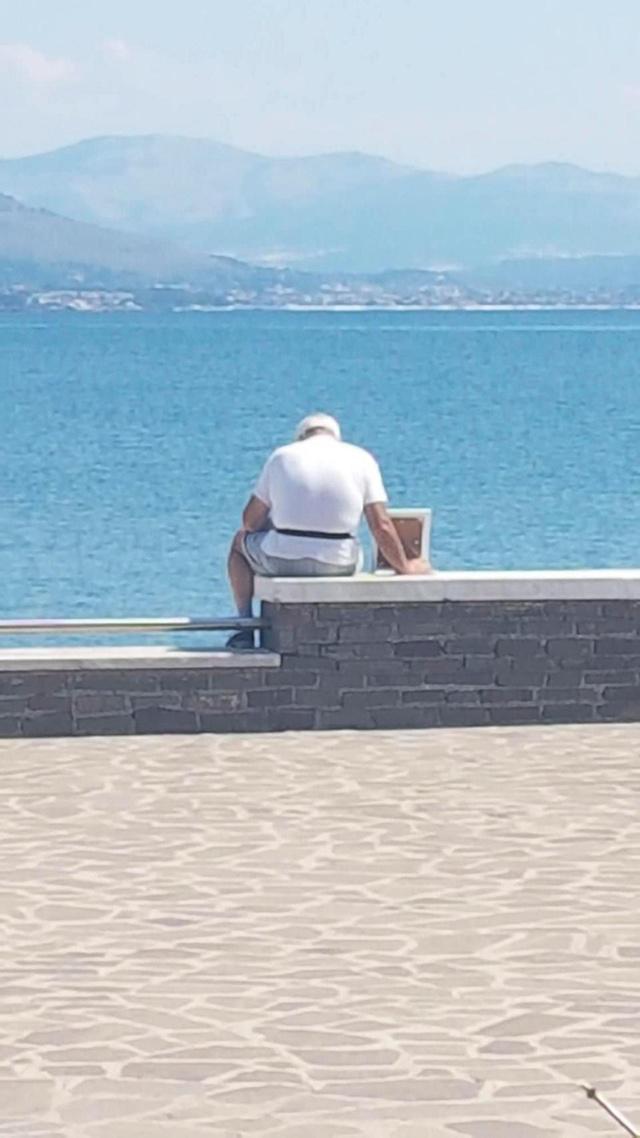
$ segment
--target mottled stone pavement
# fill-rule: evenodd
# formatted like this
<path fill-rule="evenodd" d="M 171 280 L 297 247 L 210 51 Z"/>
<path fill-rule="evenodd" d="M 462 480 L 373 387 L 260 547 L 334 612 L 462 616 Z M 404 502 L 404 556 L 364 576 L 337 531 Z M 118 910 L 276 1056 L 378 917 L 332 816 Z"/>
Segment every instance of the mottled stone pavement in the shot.
<path fill-rule="evenodd" d="M 592 1080 L 640 1125 L 640 725 L 393 733 L 8 741 L 0 743 L 0 919 L 0 1137 L 14 1138 L 188 1138 L 258 1136 L 269 1138 L 582 1138 L 621 1133 L 575 1086 Z"/>

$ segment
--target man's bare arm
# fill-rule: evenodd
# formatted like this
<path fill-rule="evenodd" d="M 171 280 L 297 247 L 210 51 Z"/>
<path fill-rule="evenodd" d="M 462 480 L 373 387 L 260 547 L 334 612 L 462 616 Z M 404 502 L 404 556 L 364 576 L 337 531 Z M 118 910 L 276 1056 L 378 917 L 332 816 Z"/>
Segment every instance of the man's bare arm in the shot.
<path fill-rule="evenodd" d="M 365 507 L 365 516 L 372 534 L 382 554 L 387 562 L 397 573 L 405 575 L 411 574 L 416 575 L 426 574 L 431 571 L 428 563 L 422 558 L 407 558 L 405 551 L 389 513 L 383 503 L 374 503 Z"/>
<path fill-rule="evenodd" d="M 243 528 L 250 532 L 257 532 L 266 529 L 269 516 L 269 507 L 254 495 L 249 500 L 243 512 L 242 521 Z"/>

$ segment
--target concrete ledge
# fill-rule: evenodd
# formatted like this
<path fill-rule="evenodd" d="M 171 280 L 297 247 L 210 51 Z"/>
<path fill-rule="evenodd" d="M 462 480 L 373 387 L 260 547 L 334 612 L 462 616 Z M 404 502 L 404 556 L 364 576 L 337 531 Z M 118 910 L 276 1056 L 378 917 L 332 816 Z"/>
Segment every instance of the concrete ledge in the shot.
<path fill-rule="evenodd" d="M 0 672 L 43 672 L 76 670 L 83 671 L 125 669 L 135 671 L 175 669 L 186 670 L 277 668 L 280 664 L 279 653 L 263 650 L 236 652 L 221 650 L 177 650 L 162 646 L 120 647 L 108 647 L 57 648 L 53 649 L 33 648 L 6 650 L 0 651 Z"/>
<path fill-rule="evenodd" d="M 596 570 L 442 572 L 423 577 L 398 576 L 390 573 L 360 574 L 350 578 L 258 578 L 256 584 L 256 597 L 262 601 L 283 604 L 365 604 L 440 603 L 444 601 L 476 602 L 566 601 L 640 600 L 640 569 Z"/>

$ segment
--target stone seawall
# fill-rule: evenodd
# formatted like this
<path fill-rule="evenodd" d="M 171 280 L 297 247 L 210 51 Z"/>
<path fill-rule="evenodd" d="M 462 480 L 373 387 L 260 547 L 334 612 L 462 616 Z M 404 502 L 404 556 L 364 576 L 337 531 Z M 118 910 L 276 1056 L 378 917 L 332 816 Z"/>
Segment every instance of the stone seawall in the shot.
<path fill-rule="evenodd" d="M 525 724 L 640 719 L 640 603 L 623 601 L 602 603 L 553 601 L 521 603 L 484 602 L 423 605 L 313 605 L 306 607 L 265 605 L 266 613 L 273 623 L 266 643 L 281 654 L 280 687 L 270 689 L 270 698 L 284 706 L 315 710 L 315 728 L 391 728 Z"/>
<path fill-rule="evenodd" d="M 427 580 L 364 577 L 348 581 L 262 581 L 258 588 L 269 627 L 263 634 L 262 650 L 253 654 L 156 650 L 17 651 L 0 653 L 0 736 L 28 736 L 180 732 L 232 732 L 356 728 L 409 728 L 640 720 L 640 571 L 614 573 L 442 574 Z"/>
<path fill-rule="evenodd" d="M 217 732 L 283 729 L 290 726 L 273 706 L 260 702 L 260 693 L 268 691 L 267 680 L 279 671 L 279 656 L 266 652 L 243 654 L 187 652 L 142 648 L 125 652 L 117 649 L 53 650 L 45 653 L 36 649 L 0 653 L 0 737 L 36 737 L 82 735 Z"/>

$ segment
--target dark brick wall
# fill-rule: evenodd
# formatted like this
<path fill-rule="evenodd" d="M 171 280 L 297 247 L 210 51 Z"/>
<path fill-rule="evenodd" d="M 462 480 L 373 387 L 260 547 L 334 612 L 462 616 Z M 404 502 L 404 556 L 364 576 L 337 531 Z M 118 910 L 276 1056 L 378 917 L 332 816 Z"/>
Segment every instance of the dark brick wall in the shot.
<path fill-rule="evenodd" d="M 265 681 L 280 669 L 260 668 L 207 668 L 111 669 L 0 672 L 0 737 L 33 737 L 108 734 L 178 733 L 276 730 L 282 727 L 280 710 L 269 703 L 262 704 L 259 697 L 274 690 Z M 310 717 L 300 717 L 300 727 L 311 726 Z"/>
<path fill-rule="evenodd" d="M 491 602 L 372 605 L 263 605 L 272 628 L 265 635 L 265 645 L 282 654 L 282 683 L 282 701 L 303 709 L 315 709 L 315 728 L 377 728 L 516 724 L 640 720 L 640 601 L 593 602 L 551 601 L 526 603 Z"/>
<path fill-rule="evenodd" d="M 270 627 L 263 637 L 264 646 L 281 653 L 281 667 L 87 670 L 0 672 L 0 737 L 106 734 L 272 731 L 294 729 L 429 727 L 640 720 L 640 601 L 576 602 L 555 601 L 530 603 L 482 602 L 478 603 L 263 605 Z"/>

